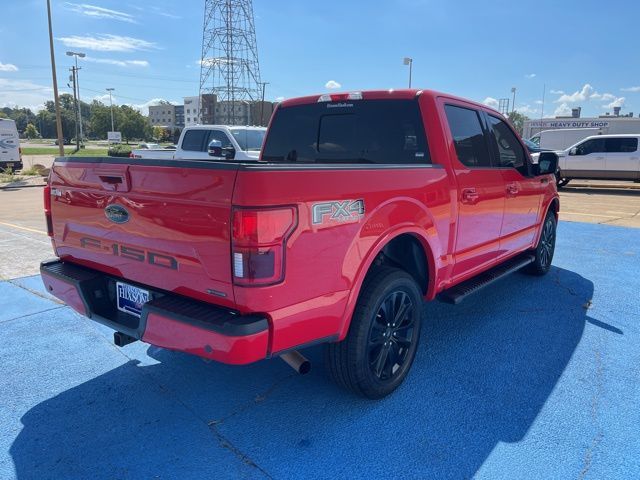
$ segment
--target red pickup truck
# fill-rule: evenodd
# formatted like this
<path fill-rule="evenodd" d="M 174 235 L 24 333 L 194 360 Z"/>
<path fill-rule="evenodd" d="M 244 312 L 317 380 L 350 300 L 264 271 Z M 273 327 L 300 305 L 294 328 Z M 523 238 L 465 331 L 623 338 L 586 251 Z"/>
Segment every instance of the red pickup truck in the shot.
<path fill-rule="evenodd" d="M 367 398 L 381 398 L 396 389 L 406 376 L 417 351 L 423 299 L 456 302 L 519 268 L 540 276 L 549 270 L 554 250 L 559 202 L 554 179 L 558 157 L 545 151 L 535 165 L 519 137 L 499 113 L 483 105 L 449 95 L 425 90 L 390 90 L 318 95 L 287 100 L 279 105 L 270 124 L 259 163 L 208 161 L 62 157 L 55 161 L 44 196 L 48 232 L 58 259 L 40 266 L 45 288 L 77 311 L 115 330 L 115 343 L 121 346 L 136 340 L 230 364 L 243 364 L 278 356 L 302 370 L 309 366 L 297 350 L 313 344 L 326 343 L 326 367 L 337 383 Z"/>

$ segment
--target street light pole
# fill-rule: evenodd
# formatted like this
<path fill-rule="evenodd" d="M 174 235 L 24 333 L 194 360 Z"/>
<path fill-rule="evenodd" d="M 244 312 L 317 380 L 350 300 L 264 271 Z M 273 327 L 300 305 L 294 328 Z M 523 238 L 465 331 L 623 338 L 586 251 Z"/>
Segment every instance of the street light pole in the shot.
<path fill-rule="evenodd" d="M 79 69 L 77 61 L 78 57 L 83 58 L 87 55 L 83 53 L 79 52 L 66 51 L 67 56 L 75 56 L 75 69 L 76 81 L 75 83 L 77 91 L 77 104 L 79 120 L 79 137 L 80 143 L 83 143 L 83 132 L 82 117 L 81 104 L 79 82 Z"/>
<path fill-rule="evenodd" d="M 411 88 L 412 82 L 412 65 L 413 59 L 409 57 L 405 57 L 403 62 L 404 64 L 409 66 L 409 88 Z"/>
<path fill-rule="evenodd" d="M 55 62 L 51 15 L 51 9 L 50 0 L 47 0 L 48 25 L 49 33 L 50 51 L 52 74 L 54 97 L 56 116 L 56 122 L 57 136 L 60 156 L 64 156 L 64 143 L 62 127 L 60 106 L 58 92 Z"/>
<path fill-rule="evenodd" d="M 111 131 L 113 132 L 115 131 L 114 124 L 113 110 L 112 97 L 112 91 L 116 90 L 113 88 L 106 88 L 106 89 L 109 93 L 110 100 L 111 126 Z"/>

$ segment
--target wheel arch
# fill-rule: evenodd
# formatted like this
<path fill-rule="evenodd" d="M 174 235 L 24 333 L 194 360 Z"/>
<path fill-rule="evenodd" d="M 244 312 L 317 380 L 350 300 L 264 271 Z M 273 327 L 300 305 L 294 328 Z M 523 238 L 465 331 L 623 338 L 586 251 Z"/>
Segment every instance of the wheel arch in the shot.
<path fill-rule="evenodd" d="M 427 236 L 419 230 L 414 228 L 400 228 L 384 236 L 369 253 L 363 262 L 352 287 L 344 314 L 342 325 L 339 334 L 339 340 L 344 339 L 349 329 L 351 318 L 367 276 L 377 267 L 383 265 L 394 266 L 403 270 L 410 274 L 416 281 L 420 290 L 426 299 L 435 297 L 436 273 L 436 266 L 433 246 Z M 411 260 L 416 260 L 418 265 L 412 265 Z"/>

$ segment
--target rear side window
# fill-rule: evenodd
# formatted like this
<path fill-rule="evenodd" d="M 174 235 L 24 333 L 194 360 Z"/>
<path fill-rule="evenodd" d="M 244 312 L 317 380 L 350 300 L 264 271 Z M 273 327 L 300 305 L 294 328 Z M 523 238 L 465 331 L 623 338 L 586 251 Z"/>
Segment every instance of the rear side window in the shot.
<path fill-rule="evenodd" d="M 324 102 L 279 108 L 271 124 L 261 160 L 273 162 L 325 163 L 418 164 L 431 163 L 426 138 L 417 100 L 354 100 L 343 102 Z"/>
<path fill-rule="evenodd" d="M 603 138 L 598 138 L 596 139 L 591 139 L 584 142 L 576 147 L 576 155 L 587 155 L 593 153 L 600 153 L 605 152 L 605 142 Z"/>
<path fill-rule="evenodd" d="M 196 129 L 192 130 L 188 130 L 185 134 L 183 138 L 182 145 L 182 149 L 186 151 L 197 151 L 201 152 L 205 151 L 205 144 L 209 136 L 209 131 L 204 129 Z"/>
<path fill-rule="evenodd" d="M 469 167 L 491 167 L 490 158 L 487 145 L 484 134 L 477 111 L 461 107 L 450 105 L 445 105 L 445 109 L 448 122 L 454 141 L 457 155 L 460 162 Z"/>
<path fill-rule="evenodd" d="M 525 169 L 525 155 L 521 143 L 506 123 L 496 117 L 489 115 L 488 117 L 493 131 L 497 156 L 497 165 L 501 167 L 506 167 L 515 168 L 521 170 Z"/>
<path fill-rule="evenodd" d="M 636 152 L 638 148 L 638 138 L 605 138 L 605 146 L 606 152 L 611 153 L 627 153 Z"/>

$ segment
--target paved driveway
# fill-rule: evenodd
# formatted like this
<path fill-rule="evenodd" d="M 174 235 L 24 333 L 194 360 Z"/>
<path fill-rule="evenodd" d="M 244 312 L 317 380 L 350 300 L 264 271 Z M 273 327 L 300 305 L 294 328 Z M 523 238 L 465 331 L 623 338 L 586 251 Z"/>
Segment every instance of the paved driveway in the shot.
<path fill-rule="evenodd" d="M 556 265 L 547 277 L 535 278 L 517 274 L 456 307 L 432 302 L 423 308 L 426 321 L 416 362 L 406 383 L 390 398 L 376 402 L 359 399 L 339 390 L 325 378 L 320 347 L 306 351 L 315 366 L 308 376 L 297 376 L 279 359 L 244 367 L 230 367 L 151 347 L 139 342 L 120 349 L 112 345 L 110 330 L 80 317 L 45 294 L 37 276 L 0 282 L 0 479 L 277 478 L 631 478 L 640 476 L 640 299 L 640 230 L 578 223 L 560 223 Z"/>

